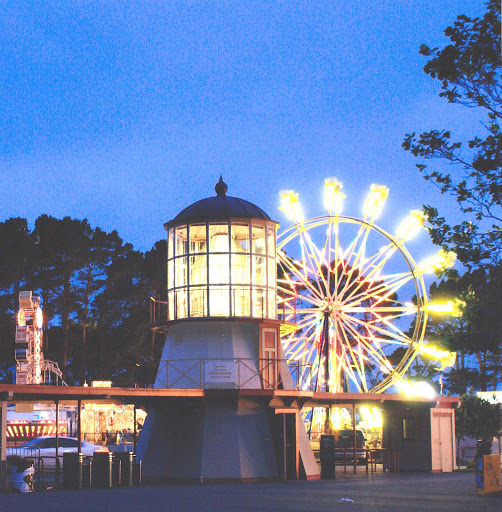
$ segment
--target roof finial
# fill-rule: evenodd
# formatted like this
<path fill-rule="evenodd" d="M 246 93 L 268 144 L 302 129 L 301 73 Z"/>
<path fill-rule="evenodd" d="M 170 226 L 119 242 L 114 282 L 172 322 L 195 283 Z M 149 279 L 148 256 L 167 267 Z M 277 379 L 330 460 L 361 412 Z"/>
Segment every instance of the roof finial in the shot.
<path fill-rule="evenodd" d="M 227 185 L 223 182 L 222 176 L 220 174 L 220 178 L 218 183 L 216 184 L 215 189 L 217 196 L 226 196 L 226 193 L 228 189 Z"/>

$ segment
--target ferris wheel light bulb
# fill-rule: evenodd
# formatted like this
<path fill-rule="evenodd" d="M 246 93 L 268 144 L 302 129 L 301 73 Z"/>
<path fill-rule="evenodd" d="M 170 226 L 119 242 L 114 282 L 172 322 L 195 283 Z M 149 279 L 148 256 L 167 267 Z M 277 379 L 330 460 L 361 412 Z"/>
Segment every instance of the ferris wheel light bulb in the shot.
<path fill-rule="evenodd" d="M 437 359 L 442 359 L 446 357 L 450 354 L 450 352 L 432 347 L 427 345 L 419 345 L 418 348 L 419 352 Z"/>
<path fill-rule="evenodd" d="M 281 205 L 280 210 L 284 211 L 288 217 L 296 223 L 303 221 L 303 214 L 300 205 L 298 201 L 298 193 L 296 193 L 292 190 L 284 190 L 280 191 L 281 201 Z"/>
<path fill-rule="evenodd" d="M 399 391 L 403 394 L 407 396 L 414 396 L 414 391 L 413 387 L 410 382 L 407 381 L 403 379 L 398 379 L 395 384 Z"/>
<path fill-rule="evenodd" d="M 412 210 L 409 217 L 400 225 L 397 231 L 396 237 L 401 241 L 409 240 L 416 236 L 424 226 L 427 219 L 427 217 L 422 210 Z"/>
<path fill-rule="evenodd" d="M 415 396 L 419 396 L 431 399 L 433 399 L 438 395 L 432 385 L 427 382 L 420 381 L 413 383 L 413 388 Z"/>
<path fill-rule="evenodd" d="M 329 212 L 333 211 L 337 215 L 341 214 L 343 205 L 343 200 L 346 196 L 341 191 L 343 184 L 335 178 L 326 178 L 325 181 L 325 205 Z"/>
<path fill-rule="evenodd" d="M 432 303 L 427 305 L 427 310 L 428 312 L 437 313 L 453 313 L 454 311 L 453 301 L 449 301 L 445 303 Z"/>
<path fill-rule="evenodd" d="M 365 203 L 363 213 L 365 217 L 378 218 L 379 214 L 380 215 L 389 192 L 389 190 L 386 186 L 374 184 L 372 184 L 370 188 L 370 192 L 368 197 Z"/>
<path fill-rule="evenodd" d="M 427 311 L 435 313 L 446 313 L 452 316 L 457 317 L 462 316 L 463 309 L 467 303 L 458 299 L 454 299 L 445 303 L 435 303 L 427 305 Z"/>
<path fill-rule="evenodd" d="M 453 267 L 457 257 L 456 254 L 457 253 L 445 251 L 442 249 L 438 251 L 436 256 L 432 257 L 422 263 L 419 268 L 422 273 L 433 272 L 437 270 L 442 270 Z"/>

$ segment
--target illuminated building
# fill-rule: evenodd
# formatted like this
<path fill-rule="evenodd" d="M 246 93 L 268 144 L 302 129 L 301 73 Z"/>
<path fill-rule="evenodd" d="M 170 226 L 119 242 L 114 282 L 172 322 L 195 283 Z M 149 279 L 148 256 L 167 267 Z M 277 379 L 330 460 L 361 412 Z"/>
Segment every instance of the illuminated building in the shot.
<path fill-rule="evenodd" d="M 197 407 L 180 399 L 178 404 L 150 409 L 138 445 L 138 456 L 143 462 L 143 476 L 149 479 L 193 479 L 205 481 L 235 479 L 278 479 L 286 470 L 280 452 L 286 445 L 285 435 L 299 435 L 304 441 L 300 459 L 308 474 L 318 471 L 297 409 L 293 414 L 276 413 L 262 393 L 270 388 L 294 389 L 280 342 L 280 326 L 276 311 L 276 224 L 263 210 L 244 200 L 227 196 L 227 187 L 221 178 L 215 189 L 218 195 L 194 203 L 165 225 L 168 238 L 167 270 L 168 314 L 167 335 L 155 384 L 155 388 L 186 389 L 204 389 L 204 395 Z M 245 399 L 239 397 L 239 390 L 258 390 L 254 400 L 249 394 Z M 298 445 L 295 441 L 290 466 L 298 464 Z"/>

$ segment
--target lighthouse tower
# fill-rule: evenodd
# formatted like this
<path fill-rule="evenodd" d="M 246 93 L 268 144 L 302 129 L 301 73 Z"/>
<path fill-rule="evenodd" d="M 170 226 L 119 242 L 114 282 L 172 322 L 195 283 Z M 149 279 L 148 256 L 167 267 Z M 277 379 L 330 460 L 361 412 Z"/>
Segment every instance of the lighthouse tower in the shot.
<path fill-rule="evenodd" d="M 167 268 L 168 312 L 168 331 L 154 387 L 180 390 L 177 395 L 149 411 L 138 445 L 138 456 L 143 463 L 143 476 L 148 479 L 194 479 L 202 481 L 276 479 L 284 472 L 284 455 L 277 449 L 278 443 L 286 446 L 284 424 L 277 428 L 277 417 L 258 390 L 293 388 L 281 348 L 276 308 L 276 223 L 260 208 L 245 200 L 227 196 L 227 186 L 220 177 L 215 196 L 194 203 L 165 224 L 168 240 Z M 183 392 L 190 389 L 203 389 L 203 394 L 198 400 Z"/>

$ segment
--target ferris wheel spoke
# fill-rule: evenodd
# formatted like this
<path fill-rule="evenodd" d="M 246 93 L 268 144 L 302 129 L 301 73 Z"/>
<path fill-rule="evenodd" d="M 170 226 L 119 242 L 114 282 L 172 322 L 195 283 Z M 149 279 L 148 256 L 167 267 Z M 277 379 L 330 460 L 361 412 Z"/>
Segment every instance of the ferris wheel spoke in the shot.
<path fill-rule="evenodd" d="M 346 306 L 341 309 L 345 314 L 352 313 L 359 313 L 377 315 L 377 313 L 393 313 L 395 314 L 388 317 L 382 317 L 378 316 L 378 321 L 383 321 L 383 319 L 392 318 L 396 318 L 416 313 L 418 309 L 414 306 L 384 306 L 380 307 L 364 306 Z"/>
<path fill-rule="evenodd" d="M 318 315 L 314 313 L 306 315 L 303 315 L 300 320 L 297 324 L 297 332 L 317 332 Z"/>
<path fill-rule="evenodd" d="M 317 259 L 318 265 L 317 270 L 317 274 L 321 277 L 324 295 L 330 297 L 330 285 L 328 284 L 330 281 L 330 271 L 329 273 L 330 264 L 326 257 L 327 245 L 328 243 L 327 236 L 323 248 L 319 251 L 314 245 L 314 249 L 317 253 Z M 324 274 L 324 269 L 326 269 L 326 277 Z"/>
<path fill-rule="evenodd" d="M 366 326 L 371 327 L 372 330 L 375 331 L 384 336 L 386 336 L 393 340 L 399 341 L 408 345 L 413 341 L 402 331 L 396 327 L 392 325 L 384 324 L 392 330 L 388 330 L 375 324 L 370 324 L 366 323 L 355 317 L 349 316 L 346 320 L 355 323 L 363 327 Z"/>
<path fill-rule="evenodd" d="M 380 369 L 382 367 L 388 369 L 390 364 L 385 354 L 376 349 L 364 336 L 358 336 L 357 338 L 360 342 L 364 344 L 368 355 L 364 357 L 369 363 L 371 360 L 371 364 L 367 365 L 370 367 L 376 367 Z M 351 329 L 355 334 L 356 337 L 358 333 L 357 330 L 351 325 Z"/>
<path fill-rule="evenodd" d="M 302 264 L 304 263 L 298 263 L 294 265 L 288 260 L 285 258 L 280 256 L 280 262 L 283 267 L 286 277 L 287 275 L 286 281 L 288 281 L 293 288 L 295 284 L 302 287 L 306 290 L 308 289 L 314 295 L 319 298 L 323 297 L 322 296 L 322 291 L 313 286 L 308 274 L 313 272 Z M 293 281 L 290 276 L 296 277 L 297 280 Z M 291 274 L 291 276 L 288 275 L 288 269 Z M 300 270 L 300 267 L 304 272 L 303 274 Z"/>
<path fill-rule="evenodd" d="M 355 254 L 359 253 L 360 247 L 358 250 L 358 243 L 361 237 L 363 237 L 366 230 L 366 226 L 362 223 L 356 235 L 348 246 L 347 250 L 343 255 L 343 259 L 349 262 L 351 261 Z"/>
<path fill-rule="evenodd" d="M 302 281 L 286 281 L 282 280 L 278 280 L 278 290 L 288 296 L 293 296 L 298 299 L 305 299 L 309 296 L 313 304 L 317 303 L 322 301 L 322 298 L 318 295 L 316 290 L 312 287 L 311 287 L 309 282 L 305 283 Z M 303 288 L 299 290 L 295 287 Z"/>
<path fill-rule="evenodd" d="M 358 331 L 357 328 L 357 324 L 351 322 L 351 318 L 346 318 L 345 321 L 346 328 L 352 338 L 353 339 L 363 343 L 366 347 L 368 349 L 372 351 L 378 352 L 377 348 L 372 346 L 372 344 L 368 341 L 368 337 Z M 365 326 L 365 328 L 370 336 L 368 336 L 372 339 L 371 333 Z M 381 356 L 383 359 L 387 359 L 385 355 L 382 351 Z"/>
<path fill-rule="evenodd" d="M 421 311 L 427 302 L 422 274 L 416 271 L 416 265 L 403 244 L 404 236 L 392 237 L 373 224 L 378 208 L 370 203 L 366 204 L 364 221 L 338 214 L 297 221 L 279 237 L 278 259 L 284 273 L 278 280 L 278 301 L 284 312 L 285 325 L 281 330 L 285 353 L 289 360 L 308 362 L 310 372 L 305 380 L 317 389 L 341 391 L 353 389 L 362 392 L 380 392 L 389 387 L 409 367 L 423 336 L 426 317 Z M 394 348 L 406 348 L 404 355 L 391 363 L 388 358 Z M 325 321 L 328 313 L 331 324 L 327 332 Z M 298 257 L 286 257 L 284 249 Z M 415 325 L 409 333 L 405 332 L 413 321 Z M 412 300 L 412 290 L 417 299 Z"/>
<path fill-rule="evenodd" d="M 296 347 L 297 350 L 293 349 L 290 356 L 290 360 L 298 361 L 301 360 L 306 361 L 310 361 L 315 349 L 312 345 L 310 346 L 304 343 Z"/>
<path fill-rule="evenodd" d="M 367 268 L 362 267 L 361 270 L 360 275 L 364 275 L 364 279 L 360 279 L 357 287 L 348 294 L 345 298 L 347 300 L 351 299 L 356 293 L 360 289 L 365 287 L 371 289 L 374 294 L 375 288 L 374 283 L 377 282 L 377 287 L 381 284 L 389 288 L 394 287 L 396 283 L 400 283 L 400 286 L 396 290 L 414 277 L 413 273 L 410 271 L 402 273 L 392 274 L 382 277 L 381 272 L 383 269 L 386 261 L 382 260 L 378 265 L 374 264 L 370 265 L 366 264 Z"/>
<path fill-rule="evenodd" d="M 387 324 L 388 323 L 392 320 L 396 320 L 403 317 L 409 316 L 413 313 L 407 312 L 400 312 L 402 313 L 397 313 L 395 314 L 382 316 L 377 314 L 375 314 L 373 319 L 368 320 L 368 324 L 371 325 L 376 322 L 383 322 Z M 414 311 L 416 314 L 416 309 Z"/>
<path fill-rule="evenodd" d="M 364 253 L 365 248 L 364 247 L 365 243 L 364 241 L 365 237 L 364 235 L 367 230 L 363 224 L 361 226 L 356 236 L 352 242 L 349 246 L 347 250 L 347 254 L 343 254 L 343 258 L 349 268 L 347 277 L 345 281 L 344 285 L 341 291 L 337 291 L 337 296 L 343 296 L 347 291 L 348 286 L 353 283 L 353 275 L 356 270 L 361 270 L 358 263 L 362 252 Z M 363 237 L 363 242 L 358 247 L 358 242 L 361 237 Z"/>
<path fill-rule="evenodd" d="M 347 326 L 345 325 L 337 319 L 336 322 L 339 327 L 339 331 L 341 331 L 344 342 L 343 346 L 346 348 L 343 352 L 346 359 L 346 365 L 349 370 L 349 375 L 356 386 L 360 387 L 359 382 L 361 385 L 362 389 L 367 390 L 364 373 L 360 370 L 357 358 L 353 349 L 347 333 Z M 359 380 L 356 376 L 355 372 L 353 371 L 353 367 L 355 367 L 359 376 Z"/>
<path fill-rule="evenodd" d="M 315 269 L 319 268 L 319 263 L 316 256 L 316 249 L 314 244 L 305 227 L 304 222 L 299 222 L 296 226 L 299 237 L 302 254 L 302 261 L 305 268 Z M 319 275 L 315 272 L 311 272 L 314 278 L 318 288 L 319 293 L 322 294 L 322 289 L 321 285 L 319 281 Z"/>
<path fill-rule="evenodd" d="M 302 308 L 296 308 L 296 301 L 300 300 L 300 301 L 308 303 L 314 307 L 311 309 L 318 308 L 320 304 L 320 300 L 316 297 L 314 297 L 304 294 L 301 295 L 296 293 L 296 294 L 290 290 L 281 286 L 277 286 L 278 291 L 286 295 L 295 299 L 295 305 L 288 304 L 288 308 L 290 308 L 297 311 Z"/>
<path fill-rule="evenodd" d="M 344 298 L 344 303 L 350 302 L 350 304 L 360 303 L 370 298 L 376 299 L 379 303 L 380 302 L 388 298 L 413 279 L 413 274 L 410 272 L 397 274 L 386 280 L 378 283 L 375 287 L 371 285 L 365 289 L 363 287 L 364 283 L 361 283 L 353 293 Z M 355 296 L 354 293 L 362 288 L 362 291 Z"/>
<path fill-rule="evenodd" d="M 331 299 L 331 291 L 332 275 L 334 279 L 334 289 L 336 290 L 338 286 L 337 274 L 333 272 L 333 269 L 336 269 L 337 261 L 337 257 L 335 253 L 334 265 L 332 269 L 332 260 L 331 259 L 333 235 L 335 236 L 335 247 L 337 246 L 338 238 L 338 231 L 334 222 L 337 222 L 336 217 L 334 221 L 330 215 L 329 219 L 328 228 L 326 237 L 327 251 L 327 278 L 328 282 L 327 291 Z"/>
<path fill-rule="evenodd" d="M 364 260 L 366 252 L 367 243 L 369 235 L 373 226 L 373 218 L 371 221 L 363 226 L 364 230 L 362 234 L 362 240 L 360 244 L 360 248 L 355 255 L 354 266 L 359 265 L 359 262 Z"/>

